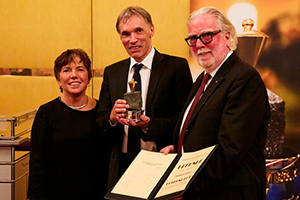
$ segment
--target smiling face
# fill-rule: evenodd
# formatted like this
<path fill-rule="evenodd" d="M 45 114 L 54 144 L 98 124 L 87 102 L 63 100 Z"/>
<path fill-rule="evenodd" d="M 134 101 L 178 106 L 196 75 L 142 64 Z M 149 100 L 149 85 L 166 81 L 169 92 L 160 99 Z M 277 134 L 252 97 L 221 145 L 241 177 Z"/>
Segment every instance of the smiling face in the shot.
<path fill-rule="evenodd" d="M 85 95 L 85 92 L 86 88 L 90 81 L 88 74 L 88 71 L 81 60 L 77 55 L 72 62 L 71 62 L 67 65 L 62 67 L 59 75 L 59 79 L 57 79 L 57 82 L 59 86 L 63 89 L 63 94 L 64 94 L 71 96 L 77 95 L 75 96 Z"/>
<path fill-rule="evenodd" d="M 207 44 L 204 44 L 198 39 L 195 47 L 191 47 L 192 53 L 199 64 L 204 68 L 206 72 L 210 73 L 220 65 L 227 55 L 230 50 L 229 46 L 230 44 L 230 31 L 221 31 L 223 32 L 213 35 L 213 41 Z M 210 14 L 205 15 L 200 15 L 195 17 L 190 21 L 189 26 L 189 37 L 194 36 L 198 36 L 204 33 L 211 32 L 221 29 L 216 19 L 216 17 Z"/>
<path fill-rule="evenodd" d="M 121 40 L 128 54 L 138 62 L 140 62 L 150 53 L 152 46 L 151 39 L 154 34 L 154 26 L 149 25 L 143 17 L 138 15 L 132 15 L 132 16 L 125 20 L 126 21 L 121 21 L 119 25 L 119 32 Z"/>

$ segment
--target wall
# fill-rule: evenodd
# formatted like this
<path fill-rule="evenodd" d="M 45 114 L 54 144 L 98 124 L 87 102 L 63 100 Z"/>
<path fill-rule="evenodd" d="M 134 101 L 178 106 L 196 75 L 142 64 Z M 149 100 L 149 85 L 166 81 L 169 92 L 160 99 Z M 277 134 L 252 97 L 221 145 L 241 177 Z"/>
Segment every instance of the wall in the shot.
<path fill-rule="evenodd" d="M 27 68 L 52 68 L 54 60 L 59 54 L 67 48 L 72 48 L 79 47 L 85 49 L 90 55 L 91 51 L 91 2 L 84 0 L 75 0 L 77 1 L 67 0 L 61 1 L 57 0 L 49 1 L 33 0 L 29 1 L 25 0 L 5 0 L 0 2 L 0 38 L 1 42 L 0 67 Z"/>
<path fill-rule="evenodd" d="M 113 1 L 105 0 L 53 0 L 49 1 L 35 0 L 5 0 L 0 2 L 0 39 L 1 43 L 0 56 L 0 69 L 23 68 L 38 69 L 43 68 L 52 72 L 54 59 L 68 48 L 82 48 L 89 54 L 93 62 L 93 67 L 101 73 L 105 66 L 117 61 L 128 57 L 128 56 L 120 41 L 119 37 L 115 29 L 115 24 L 118 14 L 126 7 L 132 5 L 138 5 L 143 7 L 151 13 L 155 27 L 155 34 L 153 40 L 153 45 L 161 52 L 184 57 L 188 57 L 188 48 L 185 43 L 184 39 L 187 34 L 187 29 L 185 23 L 189 13 L 189 0 L 163 0 L 145 1 L 131 0 L 127 1 L 117 0 Z M 60 94 L 54 76 L 0 76 L 0 116 L 4 115 L 9 117 L 18 113 L 23 113 L 30 110 L 39 108 L 38 106 L 56 97 Z M 88 88 L 88 95 L 98 98 L 99 94 L 102 77 L 95 77 L 90 88 Z"/>

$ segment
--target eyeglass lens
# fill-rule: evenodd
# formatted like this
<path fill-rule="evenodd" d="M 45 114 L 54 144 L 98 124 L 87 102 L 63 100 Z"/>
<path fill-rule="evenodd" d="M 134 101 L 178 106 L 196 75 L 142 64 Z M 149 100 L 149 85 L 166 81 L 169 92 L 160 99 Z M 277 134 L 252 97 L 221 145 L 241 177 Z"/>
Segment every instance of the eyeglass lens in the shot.
<path fill-rule="evenodd" d="M 211 42 L 212 41 L 212 37 L 213 33 L 211 31 L 210 33 L 206 33 L 201 35 L 197 37 L 194 37 L 190 38 L 189 42 L 191 46 L 192 44 L 192 46 L 196 45 L 197 41 L 197 39 L 200 39 L 202 43 L 206 44 Z"/>
<path fill-rule="evenodd" d="M 213 38 L 213 35 L 218 33 L 222 31 L 221 30 L 217 30 L 219 31 L 210 32 L 202 34 L 197 37 L 195 36 L 188 38 L 186 38 L 186 40 L 189 46 L 193 47 L 196 46 L 197 40 L 200 39 L 203 44 L 207 44 L 211 42 L 212 42 Z"/>

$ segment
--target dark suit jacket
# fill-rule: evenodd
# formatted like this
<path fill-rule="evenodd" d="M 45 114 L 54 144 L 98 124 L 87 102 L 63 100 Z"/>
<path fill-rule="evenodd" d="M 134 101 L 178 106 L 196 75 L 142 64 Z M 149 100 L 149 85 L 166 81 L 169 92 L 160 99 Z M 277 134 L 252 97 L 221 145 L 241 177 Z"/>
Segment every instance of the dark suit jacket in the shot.
<path fill-rule="evenodd" d="M 266 192 L 265 188 L 266 182 L 265 165 L 263 153 L 267 132 L 266 128 L 269 117 L 269 104 L 265 86 L 258 72 L 252 67 L 241 61 L 234 52 L 223 64 L 219 69 L 196 106 L 188 124 L 183 143 L 185 152 L 195 151 L 215 144 L 219 144 L 218 148 L 206 165 L 186 192 L 185 199 L 240 199 L 263 199 Z M 196 93 L 201 83 L 203 76 L 203 72 L 194 84 L 192 88 L 186 104 L 175 128 L 175 144 L 178 144 L 179 131 L 184 111 Z"/>
<path fill-rule="evenodd" d="M 159 150 L 165 146 L 173 143 L 173 134 L 175 125 L 185 103 L 192 85 L 192 79 L 189 67 L 186 59 L 162 54 L 155 50 L 151 72 L 146 103 L 146 115 L 150 117 L 150 121 L 147 134 L 143 134 L 142 130 L 140 130 L 144 141 L 156 141 L 158 150 Z M 116 127 L 111 127 L 109 120 L 110 113 L 116 100 L 124 98 L 128 82 L 128 74 L 130 59 L 126 59 L 105 68 L 102 86 L 99 99 L 99 107 L 97 117 L 97 123 L 104 134 L 106 144 L 113 149 L 111 154 L 110 165 L 110 170 L 109 181 L 112 181 L 109 187 L 116 181 L 118 170 L 118 157 L 120 153 L 124 134 L 124 126 L 118 123 Z"/>

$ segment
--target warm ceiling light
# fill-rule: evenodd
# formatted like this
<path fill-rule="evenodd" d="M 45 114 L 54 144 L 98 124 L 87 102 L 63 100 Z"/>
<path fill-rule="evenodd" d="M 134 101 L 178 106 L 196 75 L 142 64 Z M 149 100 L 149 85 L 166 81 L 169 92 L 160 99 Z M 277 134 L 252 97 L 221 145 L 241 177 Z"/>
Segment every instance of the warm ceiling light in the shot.
<path fill-rule="evenodd" d="M 246 3 L 237 3 L 239 4 L 235 4 L 228 9 L 227 15 L 230 20 L 235 27 L 238 33 L 242 32 L 243 30 L 242 24 L 243 20 L 251 18 L 254 22 L 254 25 L 253 30 L 256 30 L 257 28 L 257 12 L 256 8 L 252 4 Z"/>

